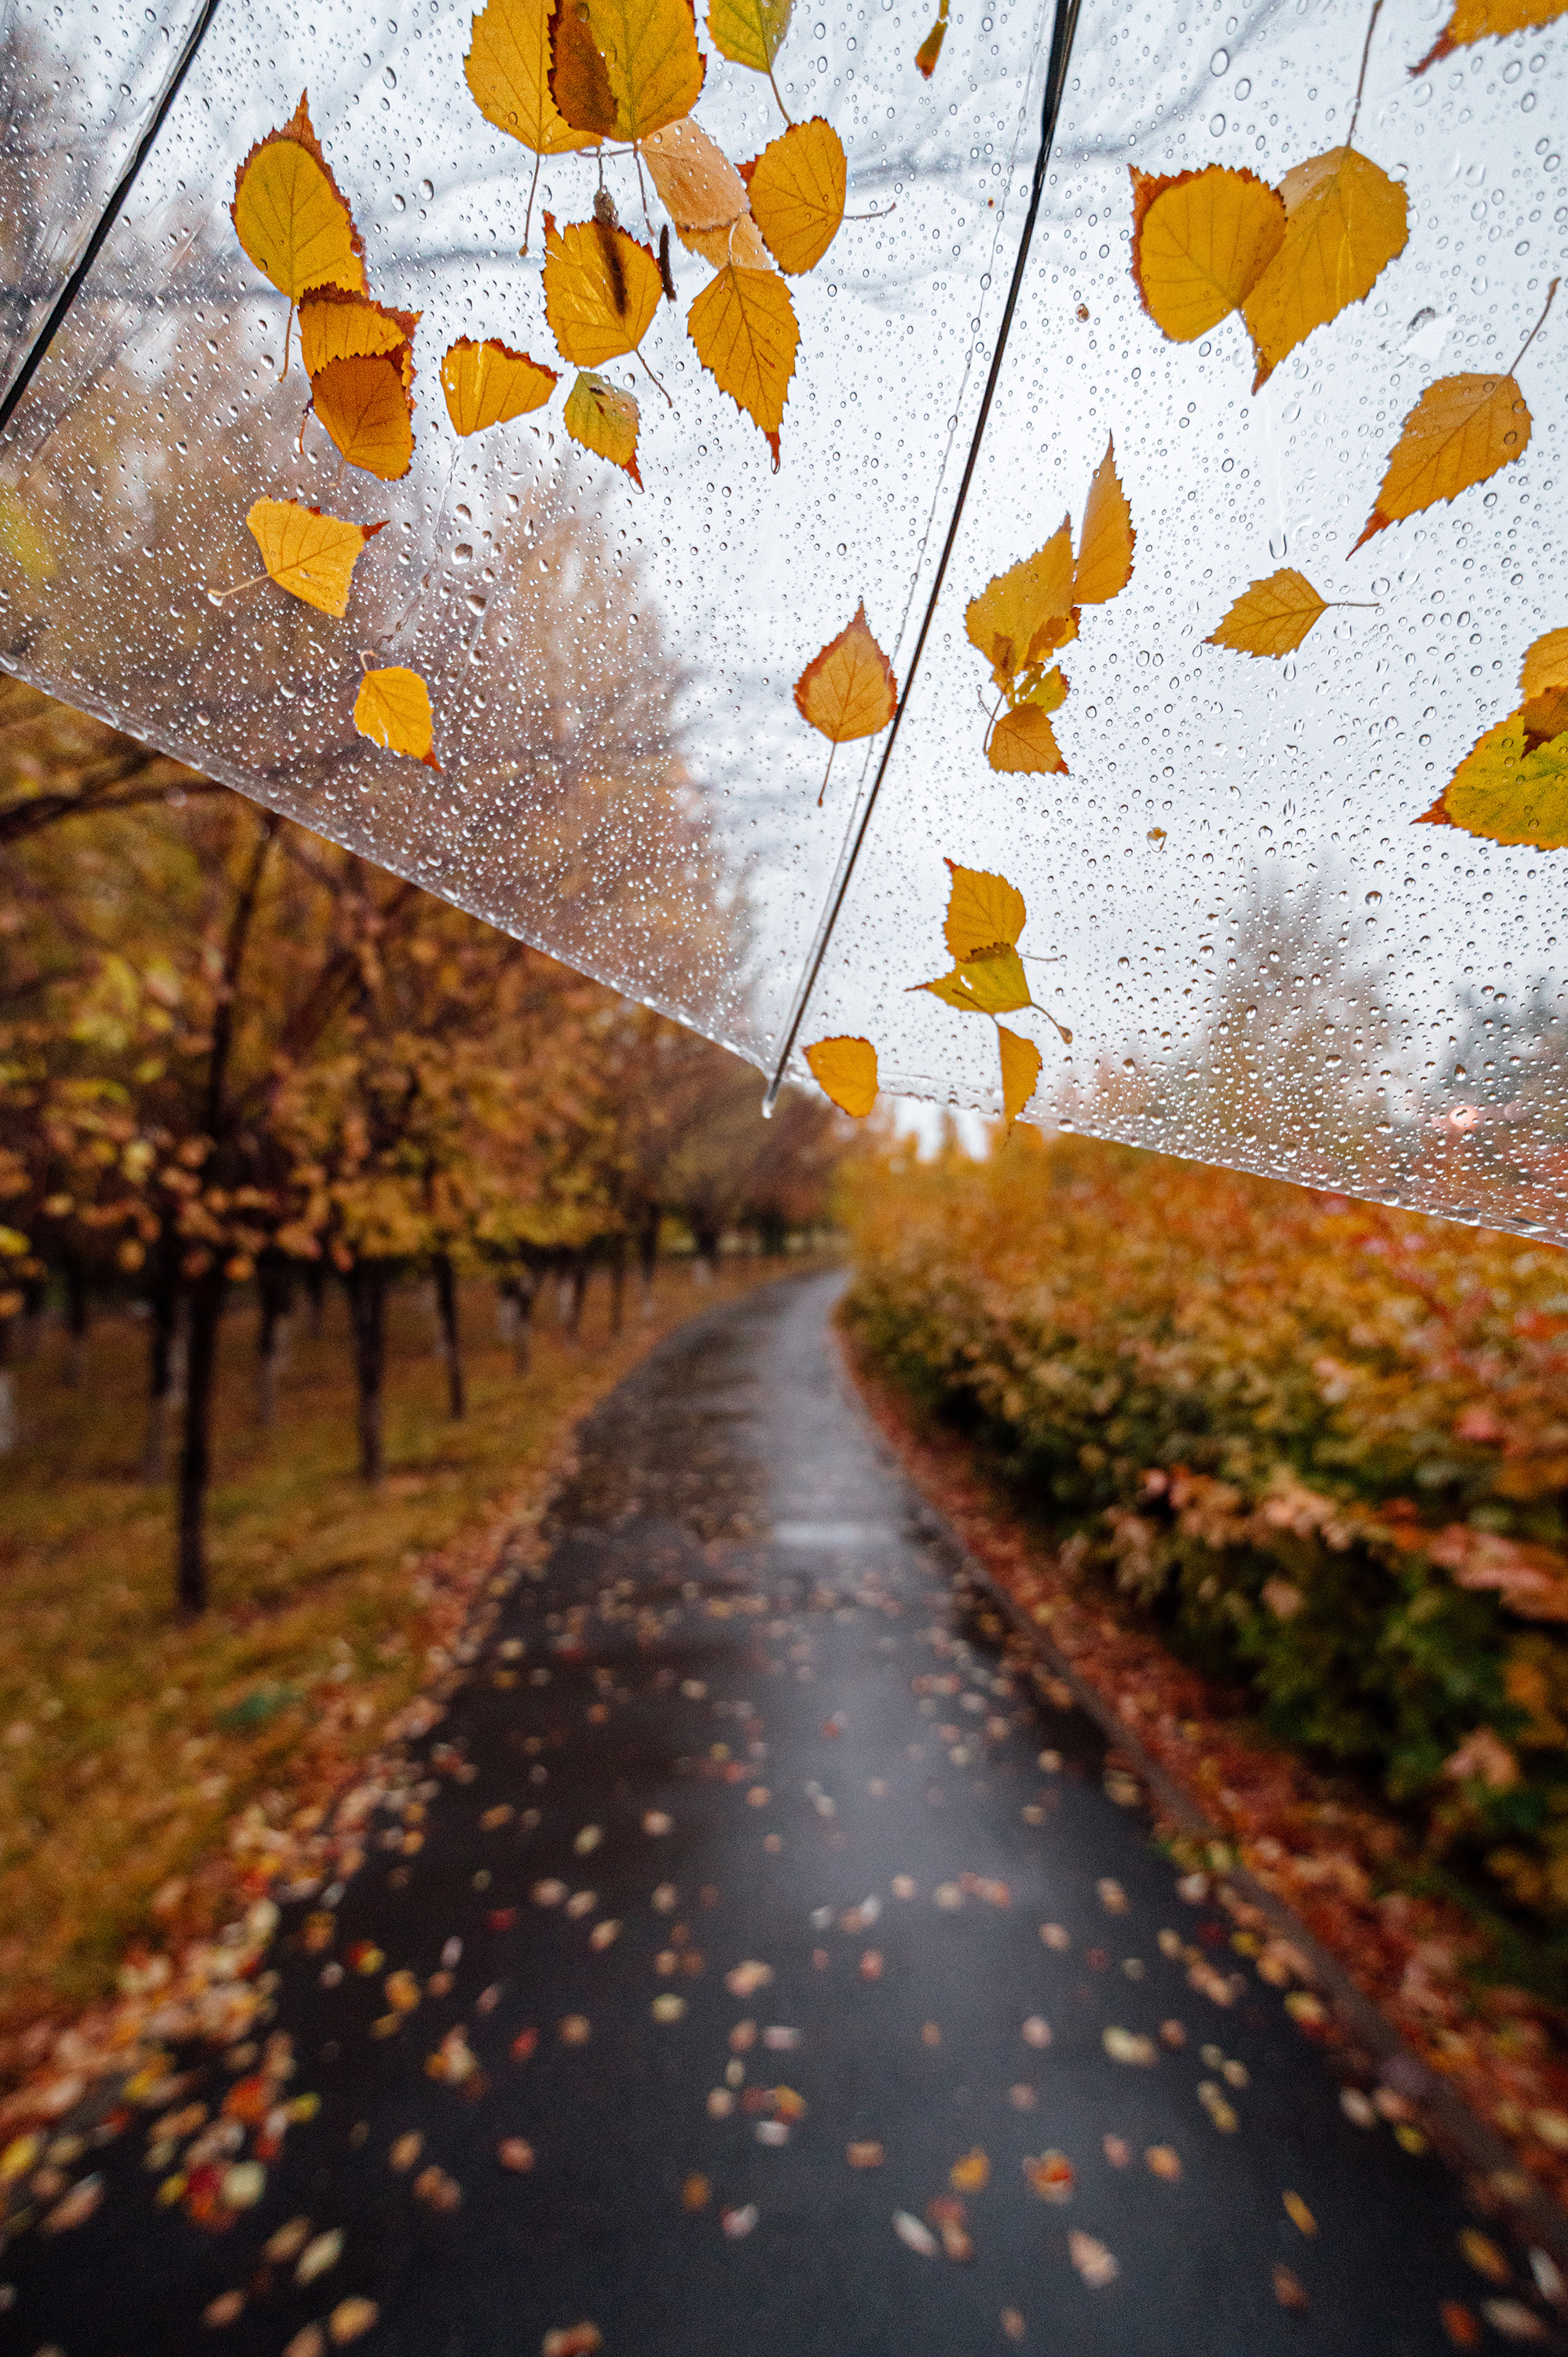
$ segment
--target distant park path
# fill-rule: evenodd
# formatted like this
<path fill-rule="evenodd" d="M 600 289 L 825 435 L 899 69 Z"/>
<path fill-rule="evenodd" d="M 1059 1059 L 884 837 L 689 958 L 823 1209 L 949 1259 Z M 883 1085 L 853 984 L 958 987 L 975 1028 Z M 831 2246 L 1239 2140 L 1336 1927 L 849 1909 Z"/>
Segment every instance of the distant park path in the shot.
<path fill-rule="evenodd" d="M 1463 2302 L 1468 2332 L 1490 2291 L 1459 2255 L 1467 2212 L 1443 2166 L 1346 2118 L 1326 2064 L 1252 1973 L 1229 2007 L 1194 1991 L 1170 1932 L 1235 1972 L 1228 1920 L 1183 1901 L 1140 1813 L 1106 1795 L 1099 1739 L 1079 1716 L 1042 1711 L 960 1615 L 948 1546 L 845 1392 L 826 1333 L 840 1279 L 787 1280 L 697 1318 L 666 1341 L 590 1418 L 545 1570 L 512 1589 L 471 1680 L 420 1749 L 467 1764 L 424 1781 L 403 1833 L 383 1813 L 325 1950 L 301 1905 L 285 1910 L 276 2018 L 321 2112 L 290 2132 L 260 2204 L 217 2235 L 158 2201 L 140 2128 L 104 2150 L 105 2200 L 83 2226 L 5 2251 L 0 2345 L 72 2357 L 330 2357 L 337 2331 L 374 2357 L 906 2357 L 1020 2350 L 1048 2357 L 1423 2357 L 1453 2349 L 1442 2305 Z M 199 2056 L 209 2102 L 222 2100 L 222 2063 Z M 307 2238 L 322 2272 L 295 2281 Z"/>

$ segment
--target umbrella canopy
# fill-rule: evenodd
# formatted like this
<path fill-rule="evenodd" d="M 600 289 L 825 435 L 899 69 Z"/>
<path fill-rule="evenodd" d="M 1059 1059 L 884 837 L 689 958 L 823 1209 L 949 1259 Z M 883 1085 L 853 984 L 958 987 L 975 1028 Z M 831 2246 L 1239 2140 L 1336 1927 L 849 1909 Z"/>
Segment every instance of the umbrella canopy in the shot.
<path fill-rule="evenodd" d="M 0 209 L 10 291 L 0 339 L 0 662 L 731 1046 L 770 1075 L 812 1071 L 853 1110 L 880 1085 L 1567 1239 L 1561 860 L 1568 837 L 1568 608 L 1561 346 L 1568 69 L 1563 0 L 1193 6 L 1188 0 L 918 0 L 795 7 L 778 0 L 631 0 L 424 2 L 375 21 L 222 0 L 164 14 L 67 2 L 8 14 Z"/>

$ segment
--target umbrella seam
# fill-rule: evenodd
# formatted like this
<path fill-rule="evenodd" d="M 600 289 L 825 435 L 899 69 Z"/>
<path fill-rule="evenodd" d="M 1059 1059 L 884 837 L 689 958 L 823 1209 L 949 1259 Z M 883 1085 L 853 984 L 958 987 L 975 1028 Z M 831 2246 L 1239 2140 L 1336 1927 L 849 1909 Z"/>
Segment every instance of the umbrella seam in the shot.
<path fill-rule="evenodd" d="M 111 231 L 156 141 L 217 12 L 220 0 L 205 0 L 144 133 L 109 197 L 78 261 L 0 401 L 0 434 L 7 428 L 36 372 L 43 361 Z"/>
<path fill-rule="evenodd" d="M 936 612 L 981 450 L 1027 264 L 1054 141 L 1080 0 L 1057 0 L 1042 114 L 1041 135 L 1023 229 L 993 357 L 952 513 L 906 679 L 877 770 L 852 837 L 838 881 L 826 909 L 764 1101 L 764 1113 L 770 1114 L 841 914 L 913 690 L 926 640 Z"/>

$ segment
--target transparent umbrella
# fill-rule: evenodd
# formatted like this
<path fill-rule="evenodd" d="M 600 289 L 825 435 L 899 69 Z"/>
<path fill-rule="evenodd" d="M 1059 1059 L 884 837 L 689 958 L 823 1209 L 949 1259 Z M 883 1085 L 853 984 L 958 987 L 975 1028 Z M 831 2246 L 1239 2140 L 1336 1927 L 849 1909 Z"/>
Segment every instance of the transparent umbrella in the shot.
<path fill-rule="evenodd" d="M 851 1107 L 888 1088 L 1567 1239 L 1562 852 L 1568 840 L 1568 620 L 1561 308 L 1550 307 L 1568 218 L 1564 0 L 1254 0 L 1230 12 L 1187 0 L 563 0 L 423 1 L 377 19 L 233 0 L 153 8 L 13 1 L 5 18 L 0 659 L 8 669 L 725 1042 L 777 1081 L 812 1070 Z"/>

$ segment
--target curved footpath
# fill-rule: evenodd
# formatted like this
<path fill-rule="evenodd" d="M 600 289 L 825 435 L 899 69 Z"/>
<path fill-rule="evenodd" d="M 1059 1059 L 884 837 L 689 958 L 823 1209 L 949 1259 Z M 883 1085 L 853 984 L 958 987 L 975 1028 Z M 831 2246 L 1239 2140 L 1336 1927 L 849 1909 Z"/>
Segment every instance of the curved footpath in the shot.
<path fill-rule="evenodd" d="M 320 2113 L 290 2131 L 258 2205 L 216 2234 L 157 2196 L 170 2146 L 148 2158 L 142 2130 L 104 2148 L 102 2204 L 70 2233 L 27 2236 L 0 2257 L 5 2347 L 55 2357 L 312 2357 L 350 2341 L 372 2357 L 956 2357 L 1010 2347 L 1082 2357 L 1406 2357 L 1507 2341 L 1481 2319 L 1487 2298 L 1513 2299 L 1512 2331 L 1554 2330 L 1526 2286 L 1485 2283 L 1460 2253 L 1469 2214 L 1444 2167 L 1346 2117 L 1324 2060 L 1251 1973 L 1227 2007 L 1194 1990 L 1179 1950 L 1198 1943 L 1230 1974 L 1229 1922 L 1183 1900 L 1140 1814 L 1106 1792 L 1101 1740 L 1079 1714 L 1041 1712 L 964 1620 L 944 1543 L 845 1394 L 824 1330 L 840 1279 L 787 1280 L 695 1320 L 671 1338 L 591 1417 L 545 1566 L 511 1589 L 474 1675 L 420 1752 L 420 1773 L 328 1921 L 319 1900 L 285 1910 L 275 2018 Z M 212 2113 L 247 2057 L 182 2056 Z"/>

